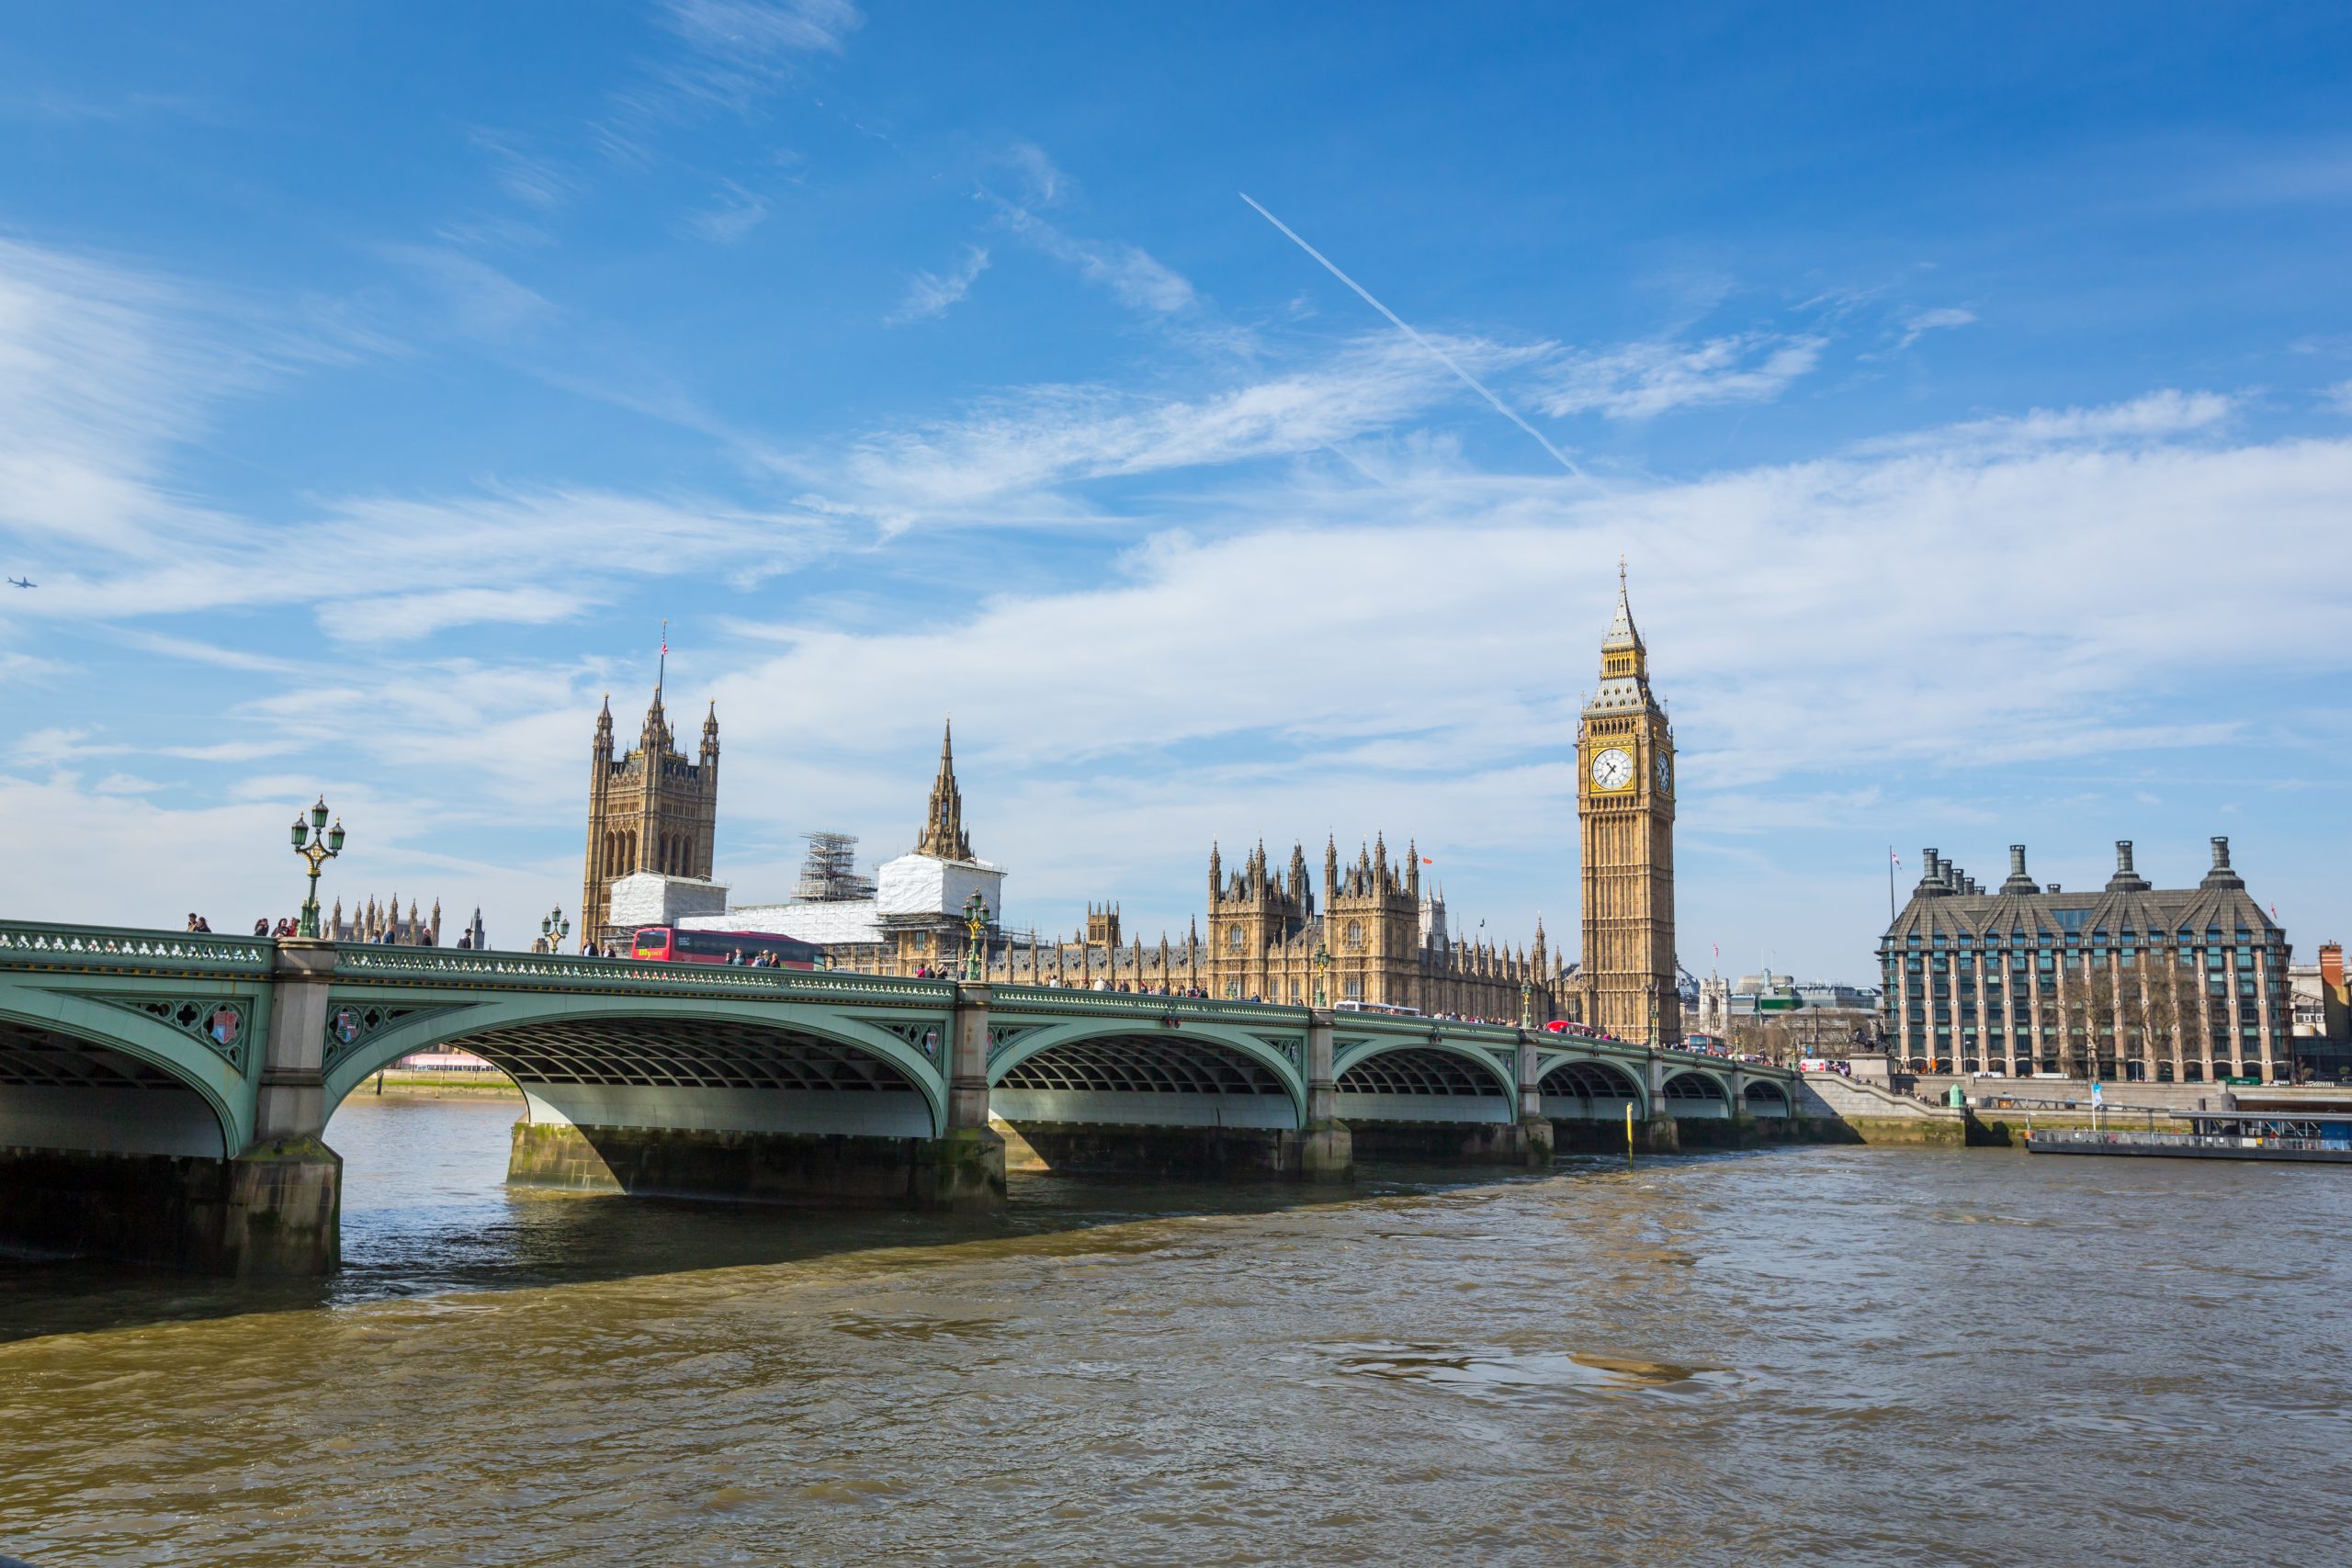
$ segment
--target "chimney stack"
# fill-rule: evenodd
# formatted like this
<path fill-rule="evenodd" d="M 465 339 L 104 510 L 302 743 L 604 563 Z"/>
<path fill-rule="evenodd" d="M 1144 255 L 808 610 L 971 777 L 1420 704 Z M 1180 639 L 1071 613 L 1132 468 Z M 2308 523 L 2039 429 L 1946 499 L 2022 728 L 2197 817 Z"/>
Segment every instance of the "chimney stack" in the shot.
<path fill-rule="evenodd" d="M 2243 888 L 2245 885 L 2242 877 L 2232 869 L 2229 852 L 2229 840 L 2224 836 L 2211 837 L 2212 867 L 2199 884 L 2206 890 Z"/>
<path fill-rule="evenodd" d="M 2323 983 L 2332 989 L 2342 989 L 2346 983 L 2343 949 L 2341 943 L 2331 942 L 2321 944 L 2318 951 L 2319 968 Z"/>
<path fill-rule="evenodd" d="M 2010 866 L 2009 874 L 1999 891 L 2005 895 L 2031 895 L 2041 891 L 2028 873 L 2026 863 L 2026 847 L 2023 843 L 2009 846 Z"/>
<path fill-rule="evenodd" d="M 2133 847 L 2132 840 L 2116 840 L 2117 869 L 2105 889 L 2109 892 L 2148 891 L 2150 885 L 2135 872 L 2133 861 Z"/>

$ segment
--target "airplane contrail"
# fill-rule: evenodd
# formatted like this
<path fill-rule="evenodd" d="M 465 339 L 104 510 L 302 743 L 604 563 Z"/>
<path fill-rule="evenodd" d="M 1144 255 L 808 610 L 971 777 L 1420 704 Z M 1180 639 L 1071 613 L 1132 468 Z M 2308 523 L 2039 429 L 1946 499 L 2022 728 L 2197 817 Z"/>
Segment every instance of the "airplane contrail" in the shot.
<path fill-rule="evenodd" d="M 1256 200 L 1241 191 L 1240 197 L 1269 222 L 1451 371 L 1500 413 L 1534 440 L 1571 475 L 1589 485 L 1594 481 L 1540 433 L 1462 366 L 1394 312 Z"/>

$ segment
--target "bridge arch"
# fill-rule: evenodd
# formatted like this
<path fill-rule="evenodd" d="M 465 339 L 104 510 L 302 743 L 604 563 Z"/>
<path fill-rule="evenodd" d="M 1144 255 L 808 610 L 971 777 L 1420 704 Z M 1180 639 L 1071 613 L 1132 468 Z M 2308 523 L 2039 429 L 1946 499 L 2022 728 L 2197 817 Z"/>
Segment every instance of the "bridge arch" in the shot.
<path fill-rule="evenodd" d="M 888 1027 L 818 1004 L 673 996 L 580 996 L 534 992 L 492 998 L 462 997 L 447 1006 L 413 994 L 347 991 L 337 987 L 327 1009 L 331 1035 L 343 1010 L 411 1010 L 329 1055 L 324 1076 L 328 1111 L 373 1075 L 404 1055 L 437 1048 L 466 1049 L 504 1070 L 524 1090 L 531 1120 L 641 1127 L 934 1137 L 946 1126 L 945 1063 L 950 1031 L 944 1015 Z"/>
<path fill-rule="evenodd" d="M 1661 1108 L 1676 1117 L 1728 1119 L 1733 1115 L 1732 1100 L 1728 1086 L 1718 1074 L 1697 1068 L 1683 1068 L 1669 1075 L 1663 1083 L 1658 1098 Z"/>
<path fill-rule="evenodd" d="M 1648 1100 L 1638 1075 L 1623 1065 L 1601 1057 L 1568 1057 L 1547 1068 L 1539 1081 L 1545 1115 L 1557 1119 L 1618 1119 L 1629 1105 L 1639 1119 L 1649 1115 Z"/>
<path fill-rule="evenodd" d="M 1792 1108 L 1788 1093 L 1780 1083 L 1770 1079 L 1751 1079 L 1745 1087 L 1742 1096 L 1743 1105 L 1749 1114 L 1759 1117 L 1784 1117 L 1791 1114 Z"/>
<path fill-rule="evenodd" d="M 1433 1031 L 1377 1035 L 1336 1045 L 1333 1063 L 1337 1113 L 1341 1121 L 1419 1121 L 1508 1122 L 1517 1122 L 1516 1044 L 1490 1046 Z"/>
<path fill-rule="evenodd" d="M 1305 1124 L 1304 1041 L 1262 1036 L 1231 1026 L 1183 1019 L 1178 1028 L 1153 1027 L 1145 1020 L 1091 1018 L 1035 1025 L 1008 1020 L 993 1023 L 988 1069 L 992 1113 L 1009 1122 L 1052 1122 L 1295 1129 Z"/>
<path fill-rule="evenodd" d="M 260 1059 L 267 1004 L 246 997 L 154 998 L 155 1005 L 188 1011 L 190 1026 L 204 1027 L 207 1014 L 224 1006 L 235 1013 L 232 1038 L 216 1049 L 175 1021 L 139 1009 L 136 995 L 118 1005 L 45 987 L 0 988 L 0 1144 L 111 1153 L 226 1157 L 243 1153 L 253 1139 L 252 1097 L 240 1065 Z"/>

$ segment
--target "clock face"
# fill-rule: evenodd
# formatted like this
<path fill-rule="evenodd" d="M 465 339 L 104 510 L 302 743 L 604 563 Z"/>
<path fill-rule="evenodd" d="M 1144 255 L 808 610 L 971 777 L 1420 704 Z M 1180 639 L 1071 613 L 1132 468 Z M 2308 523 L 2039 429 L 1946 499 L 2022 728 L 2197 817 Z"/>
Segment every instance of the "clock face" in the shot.
<path fill-rule="evenodd" d="M 1670 788 L 1671 766 L 1668 757 L 1661 751 L 1657 756 L 1655 761 L 1655 775 L 1657 789 L 1663 793 Z"/>
<path fill-rule="evenodd" d="M 1611 747 L 1595 755 L 1591 767 L 1591 778 L 1596 787 L 1602 790 L 1621 790 L 1630 785 L 1634 777 L 1634 765 L 1630 754 L 1621 748 Z"/>

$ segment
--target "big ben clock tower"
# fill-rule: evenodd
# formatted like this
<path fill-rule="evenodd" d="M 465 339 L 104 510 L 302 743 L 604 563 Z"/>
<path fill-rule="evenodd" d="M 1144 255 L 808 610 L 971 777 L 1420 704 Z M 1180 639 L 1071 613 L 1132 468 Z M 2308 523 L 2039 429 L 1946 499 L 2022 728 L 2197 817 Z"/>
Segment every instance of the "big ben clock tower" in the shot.
<path fill-rule="evenodd" d="M 1581 989 L 1585 1021 L 1622 1039 L 1670 1045 L 1681 1041 L 1674 928 L 1672 836 L 1676 777 L 1671 728 L 1649 687 L 1645 649 L 1631 615 L 1621 558 L 1620 592 L 1613 621 L 1602 645 L 1600 688 L 1581 712 L 1578 740 L 1582 901 Z"/>

